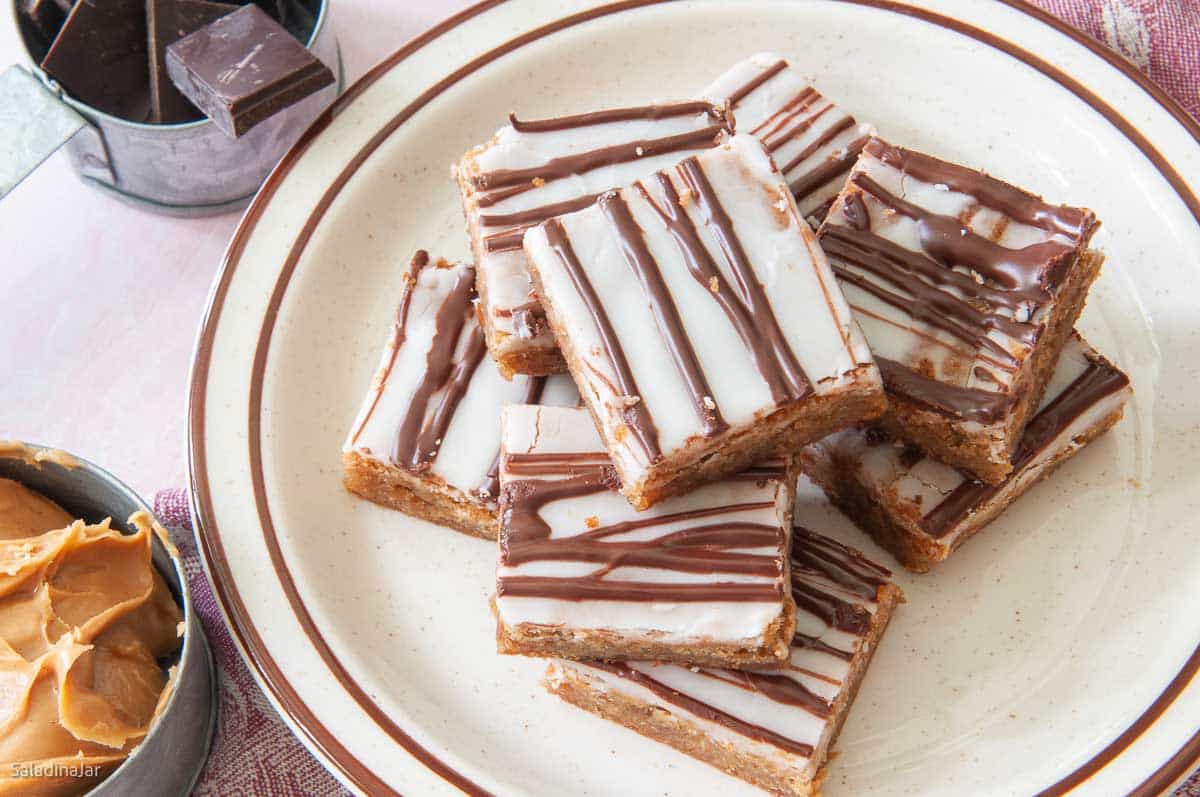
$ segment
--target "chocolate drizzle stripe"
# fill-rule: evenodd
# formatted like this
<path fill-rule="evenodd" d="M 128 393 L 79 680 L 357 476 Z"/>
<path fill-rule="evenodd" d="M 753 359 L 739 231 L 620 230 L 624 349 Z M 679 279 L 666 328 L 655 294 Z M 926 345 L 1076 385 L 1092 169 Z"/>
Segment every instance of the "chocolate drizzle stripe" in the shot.
<path fill-rule="evenodd" d="M 669 289 L 655 260 L 644 239 L 644 232 L 633 217 L 626 203 L 616 191 L 603 194 L 598 201 L 598 207 L 608 221 L 624 258 L 640 284 L 663 341 L 691 399 L 694 411 L 701 422 L 704 436 L 710 438 L 728 430 L 728 425 L 723 418 Z"/>
<path fill-rule="evenodd" d="M 968 268 L 1029 302 L 1047 298 L 1053 291 L 1051 265 L 1055 259 L 1070 256 L 1074 250 L 1072 246 L 1054 241 L 1038 242 L 1019 249 L 1007 248 L 968 229 L 959 219 L 935 213 L 895 196 L 865 173 L 857 173 L 851 179 L 851 183 L 871 195 L 876 201 L 916 222 L 921 248 L 932 260 L 948 269 L 959 266 Z"/>
<path fill-rule="evenodd" d="M 769 744 L 799 756 L 807 758 L 812 757 L 814 748 L 811 744 L 789 738 L 755 724 L 737 718 L 670 687 L 642 672 L 622 664 L 599 662 L 588 662 L 587 666 L 601 669 L 632 682 L 650 691 L 663 701 L 676 706 L 704 720 L 721 725 L 736 733 L 759 742 Z"/>
<path fill-rule="evenodd" d="M 828 626 L 856 636 L 864 636 L 870 631 L 871 615 L 863 606 L 847 601 L 824 590 L 817 586 L 806 583 L 793 574 L 792 594 L 798 611 L 804 611 L 814 615 L 820 619 Z"/>
<path fill-rule="evenodd" d="M 598 198 L 599 194 L 588 194 L 588 195 L 503 214 L 481 214 L 478 218 L 481 225 L 485 227 L 502 227 L 514 225 L 527 226 L 539 223 L 554 216 L 572 212 L 589 206 Z"/>
<path fill-rule="evenodd" d="M 890 571 L 866 559 L 852 549 L 824 536 L 815 534 L 801 527 L 794 527 L 791 557 L 793 578 L 810 572 L 826 578 L 863 599 L 871 602 L 875 602 L 878 589 L 890 581 Z"/>
<path fill-rule="evenodd" d="M 866 141 L 866 137 L 862 137 L 851 142 L 842 156 L 826 161 L 821 165 L 790 181 L 789 188 L 798 201 L 809 196 L 815 191 L 851 169 Z"/>
<path fill-rule="evenodd" d="M 830 703 L 803 685 L 800 681 L 782 674 L 744 671 L 714 671 L 703 669 L 698 674 L 702 676 L 718 680 L 745 690 L 763 695 L 774 702 L 799 708 L 820 719 L 828 720 L 832 713 L 832 707 Z"/>
<path fill-rule="evenodd" d="M 1099 401 L 1124 389 L 1130 384 L 1127 376 L 1104 361 L 1098 359 L 1090 361 L 1088 367 L 1061 393 L 1036 414 L 1024 431 L 1012 459 L 1013 471 L 1009 478 L 1001 485 L 990 485 L 970 479 L 965 480 L 924 516 L 922 526 L 931 537 L 940 538 L 947 534 L 973 510 L 992 498 L 1072 423 Z"/>
<path fill-rule="evenodd" d="M 822 147 L 827 145 L 843 133 L 855 126 L 855 119 L 846 115 L 842 120 L 831 126 L 805 147 L 779 170 L 785 174 L 789 173 L 811 157 Z"/>
<path fill-rule="evenodd" d="M 483 241 L 485 250 L 490 253 L 521 250 L 523 242 L 523 238 L 526 231 L 536 225 L 530 224 L 502 232 L 484 236 Z"/>
<path fill-rule="evenodd" d="M 800 92 L 765 119 L 756 127 L 750 131 L 751 135 L 769 138 L 799 113 L 807 109 L 822 98 L 812 86 L 805 86 Z M 763 130 L 773 123 L 775 124 L 768 130 Z"/>
<path fill-rule="evenodd" d="M 734 109 L 743 100 L 756 89 L 784 70 L 788 66 L 787 61 L 780 59 L 728 95 L 727 101 Z"/>
<path fill-rule="evenodd" d="M 762 286 L 746 255 L 732 223 L 695 156 L 684 159 L 676 168 L 695 198 L 696 205 L 713 235 L 735 279 L 738 297 L 754 323 L 757 337 L 772 353 L 784 385 L 783 392 L 772 391 L 773 400 L 778 403 L 803 397 L 813 391 L 810 383 L 778 325 L 778 321 Z"/>
<path fill-rule="evenodd" d="M 523 133 L 551 132 L 617 122 L 640 120 L 651 121 L 680 116 L 707 114 L 713 118 L 722 119 L 722 110 L 708 102 L 700 101 L 683 102 L 657 105 L 648 105 L 604 110 L 541 120 L 520 120 L 510 112 L 509 121 L 514 130 Z"/>
<path fill-rule="evenodd" d="M 867 152 L 881 161 L 919 180 L 932 184 L 944 184 L 956 192 L 971 195 L 983 204 L 1022 223 L 1040 228 L 1052 234 L 1066 235 L 1079 245 L 1085 244 L 1098 225 L 1093 213 L 1087 209 L 1050 205 L 1036 196 L 977 171 L 916 152 L 890 145 L 876 137 L 866 144 Z"/>
<path fill-rule="evenodd" d="M 671 513 L 625 521 L 591 529 L 578 536 L 595 540 L 620 535 L 643 528 L 659 525 L 666 525 L 685 520 L 697 520 L 720 515 L 735 514 L 739 512 L 773 508 L 775 502 L 771 501 L 763 502 L 747 502 L 722 506 Z"/>
<path fill-rule="evenodd" d="M 814 125 L 826 114 L 835 109 L 832 103 L 828 103 L 814 113 L 798 121 L 792 126 L 772 137 L 763 137 L 763 143 L 767 150 L 772 154 L 786 144 L 807 132 Z"/>
<path fill-rule="evenodd" d="M 636 140 L 551 159 L 536 166 L 514 169 L 499 169 L 475 175 L 471 180 L 477 190 L 489 191 L 527 183 L 531 185 L 535 179 L 550 181 L 600 168 L 678 151 L 713 147 L 728 129 L 723 123 L 674 135 L 657 138 Z"/>
<path fill-rule="evenodd" d="M 534 186 L 531 182 L 513 186 L 503 189 L 491 191 L 476 196 L 475 201 L 478 207 L 490 207 L 504 200 L 520 194 L 532 189 Z"/>
<path fill-rule="evenodd" d="M 501 452 L 497 451 L 487 471 L 484 479 L 475 492 L 480 497 L 494 499 L 499 496 L 499 475 Z M 544 375 L 534 377 L 525 377 L 527 381 L 520 403 L 528 405 L 541 403 L 547 379 Z"/>
<path fill-rule="evenodd" d="M 875 359 L 887 391 L 894 395 L 898 395 L 932 410 L 972 421 L 992 423 L 1008 414 L 1016 400 L 1014 396 L 975 388 L 959 387 L 924 376 L 892 360 L 876 355 Z"/>
<path fill-rule="evenodd" d="M 415 390 L 404 418 L 397 432 L 392 461 L 402 467 L 419 468 L 429 465 L 420 458 L 429 452 L 422 449 L 425 436 L 422 432 L 429 403 L 435 393 L 446 386 L 453 373 L 455 351 L 464 326 L 473 314 L 474 285 L 473 272 L 464 268 L 458 274 L 453 285 L 436 312 L 434 333 L 426 358 L 426 367 L 420 383 Z"/>
<path fill-rule="evenodd" d="M 683 208 L 679 196 L 670 179 L 661 172 L 653 175 L 665 198 L 664 203 L 657 202 L 640 182 L 634 185 L 642 197 L 657 214 L 678 246 L 688 271 L 696 281 L 708 289 L 733 326 L 745 347 L 753 356 L 758 369 L 776 402 L 784 401 L 789 394 L 789 386 L 781 364 L 772 348 L 766 345 L 759 326 L 743 302 L 738 298 L 702 241 L 692 221 Z"/>
<path fill-rule="evenodd" d="M 412 458 L 422 466 L 433 461 L 436 457 L 457 408 L 468 389 L 471 381 L 486 352 L 486 347 L 482 330 L 478 325 L 473 325 L 461 360 L 455 365 L 440 404 L 421 433 Z"/>
<path fill-rule="evenodd" d="M 819 638 L 805 635 L 797 632 L 794 637 L 792 643 L 793 647 L 803 648 L 833 656 L 847 662 L 853 661 L 854 652 L 845 651 L 830 645 Z"/>
<path fill-rule="evenodd" d="M 644 404 L 619 339 L 559 220 L 551 219 L 543 225 L 548 245 L 554 251 L 580 297 L 593 319 L 607 357 L 612 364 L 619 388 L 624 396 L 639 399 L 630 405 L 622 408 L 621 415 L 623 421 L 637 439 L 651 463 L 660 460 L 662 456 L 655 424 Z"/>
<path fill-rule="evenodd" d="M 399 351 L 406 338 L 407 321 L 412 297 L 420 270 L 428 264 L 429 258 L 427 250 L 416 250 L 405 273 L 405 286 L 397 312 L 393 330 L 390 356 L 379 377 L 378 386 L 370 406 L 355 431 L 351 439 L 351 446 L 356 445 L 361 432 L 366 426 L 374 412 L 385 389 Z"/>

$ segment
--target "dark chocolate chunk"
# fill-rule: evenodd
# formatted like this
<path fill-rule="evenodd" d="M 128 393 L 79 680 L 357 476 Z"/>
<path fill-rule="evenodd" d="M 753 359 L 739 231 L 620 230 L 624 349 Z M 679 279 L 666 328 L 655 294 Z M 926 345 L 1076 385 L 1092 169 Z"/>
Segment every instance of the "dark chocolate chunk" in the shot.
<path fill-rule="evenodd" d="M 240 6 L 206 0 L 146 0 L 146 8 L 150 70 L 151 121 L 166 124 L 190 121 L 202 117 L 201 112 L 178 91 L 167 75 L 165 55 L 168 46 L 225 15 L 237 10 Z"/>
<path fill-rule="evenodd" d="M 149 75 L 147 49 L 147 35 L 144 0 L 78 0 L 41 64 L 42 69 L 53 78 L 74 98 L 108 114 L 135 121 L 145 121 L 149 111 Z"/>
<path fill-rule="evenodd" d="M 66 13 L 60 6 L 57 0 L 21 0 L 19 5 L 22 22 L 32 27 L 42 41 L 48 44 L 55 39 L 66 17 Z"/>
<path fill-rule="evenodd" d="M 167 71 L 172 81 L 180 91 L 231 137 L 238 137 L 261 121 L 334 82 L 333 72 L 256 5 L 246 5 L 167 47 Z"/>

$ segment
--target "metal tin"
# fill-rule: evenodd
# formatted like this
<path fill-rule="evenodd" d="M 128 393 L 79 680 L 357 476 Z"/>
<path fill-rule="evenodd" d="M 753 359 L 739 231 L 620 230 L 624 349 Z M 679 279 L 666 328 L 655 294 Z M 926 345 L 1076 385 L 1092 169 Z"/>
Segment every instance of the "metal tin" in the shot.
<path fill-rule="evenodd" d="M 79 114 L 88 123 L 64 145 L 76 172 L 88 182 L 156 212 L 185 216 L 206 215 L 232 210 L 246 203 L 281 157 L 342 90 L 343 76 L 339 46 L 329 19 L 329 0 L 321 0 L 313 29 L 305 46 L 334 72 L 336 82 L 262 122 L 237 139 L 230 138 L 207 119 L 171 125 L 132 122 L 101 112 L 67 95 L 57 83 L 37 67 L 36 45 L 24 34 L 24 28 L 18 24 L 28 56 L 34 63 L 30 70 L 58 100 Z M 21 0 L 13 0 L 12 7 L 15 22 Z"/>
<path fill-rule="evenodd" d="M 216 722 L 218 705 L 217 682 L 210 650 L 198 616 L 194 611 L 182 561 L 156 537 L 153 541 L 152 559 L 182 608 L 186 625 L 173 694 L 143 741 L 111 775 L 86 794 L 91 797 L 185 797 L 191 793 L 207 758 Z M 13 479 L 59 503 L 70 513 L 93 523 L 110 516 L 114 527 L 130 532 L 125 520 L 137 511 L 152 511 L 142 499 L 127 486 L 98 466 L 76 458 L 69 468 L 51 461 L 39 463 L 19 452 L 13 453 L 7 443 L 0 447 L 0 477 Z M 49 450 L 29 443 L 25 448 L 28 453 Z"/>

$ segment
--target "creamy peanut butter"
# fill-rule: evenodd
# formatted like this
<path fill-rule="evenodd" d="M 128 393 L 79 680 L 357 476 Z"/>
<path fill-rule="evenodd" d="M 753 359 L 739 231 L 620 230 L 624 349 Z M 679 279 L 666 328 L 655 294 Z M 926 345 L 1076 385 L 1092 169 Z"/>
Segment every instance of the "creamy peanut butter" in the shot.
<path fill-rule="evenodd" d="M 158 662 L 179 649 L 183 614 L 151 560 L 153 521 L 145 512 L 129 518 L 137 532 L 127 535 L 109 527 L 108 521 L 93 526 L 72 518 L 59 506 L 17 483 L 0 478 L 0 797 L 62 796 L 83 794 L 115 769 L 147 733 L 169 691 L 169 677 Z"/>

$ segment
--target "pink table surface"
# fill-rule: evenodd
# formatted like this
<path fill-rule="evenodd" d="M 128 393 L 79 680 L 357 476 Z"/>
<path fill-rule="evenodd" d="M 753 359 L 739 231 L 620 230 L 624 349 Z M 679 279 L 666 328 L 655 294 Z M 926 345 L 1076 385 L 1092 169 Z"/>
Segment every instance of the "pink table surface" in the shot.
<path fill-rule="evenodd" d="M 104 465 L 148 498 L 162 488 L 186 484 L 185 405 L 191 351 L 209 287 L 239 214 L 187 220 L 162 217 L 121 204 L 82 184 L 73 175 L 64 156 L 56 155 L 0 204 L 0 296 L 5 300 L 0 316 L 0 439 L 17 438 L 61 447 Z M 335 795 L 342 790 L 288 737 L 238 661 L 199 573 L 190 573 L 224 679 L 222 728 L 240 741 L 231 746 L 219 738 L 198 795 Z M 1151 74 L 1191 112 L 1200 117 L 1200 0 L 1035 0 L 1037 4 L 1096 36 Z M 333 19 L 342 47 L 347 79 L 351 81 L 423 29 L 469 4 L 469 0 L 336 0 Z M 167 522 L 186 524 L 185 495 L 174 491 L 159 496 L 156 507 Z M 25 61 L 15 29 L 7 20 L 0 28 L 0 64 Z M 1200 777 L 1194 776 L 1175 797 L 1200 797 Z M 187 550 L 186 529 L 177 529 Z"/>

